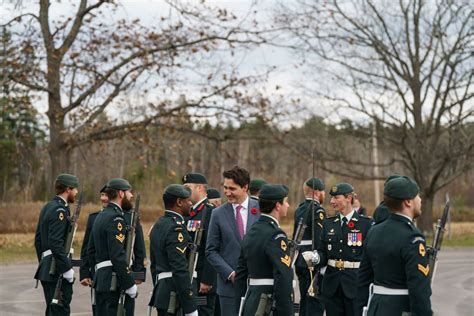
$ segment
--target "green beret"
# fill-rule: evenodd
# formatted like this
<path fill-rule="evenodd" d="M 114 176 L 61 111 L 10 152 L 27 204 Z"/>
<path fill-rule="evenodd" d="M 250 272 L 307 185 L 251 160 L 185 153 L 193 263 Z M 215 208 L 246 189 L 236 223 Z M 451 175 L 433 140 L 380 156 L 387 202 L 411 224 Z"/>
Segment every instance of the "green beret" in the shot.
<path fill-rule="evenodd" d="M 385 184 L 384 191 L 384 195 L 396 199 L 412 199 L 416 197 L 419 193 L 419 187 L 417 183 L 409 177 L 403 176 L 399 176 L 399 177 L 392 179 Z"/>
<path fill-rule="evenodd" d="M 349 194 L 354 192 L 354 189 L 352 185 L 348 183 L 340 183 L 331 187 L 330 194 L 330 195 L 335 196 L 340 195 L 344 195 Z"/>
<path fill-rule="evenodd" d="M 305 185 L 313 189 L 314 190 L 318 190 L 322 191 L 325 189 L 325 185 L 323 180 L 318 178 L 309 178 L 305 183 Z"/>
<path fill-rule="evenodd" d="M 191 189 L 182 185 L 176 184 L 170 184 L 172 185 L 168 185 L 165 189 L 164 195 L 170 195 L 179 198 L 189 198 L 191 195 Z"/>
<path fill-rule="evenodd" d="M 182 184 L 190 183 L 199 184 L 207 184 L 207 180 L 206 180 L 205 176 L 199 173 L 188 173 L 182 177 Z"/>
<path fill-rule="evenodd" d="M 111 179 L 107 184 L 107 189 L 121 190 L 124 191 L 130 190 L 132 187 L 128 181 L 122 178 L 113 178 L 115 179 Z"/>
<path fill-rule="evenodd" d="M 289 191 L 287 186 L 280 184 L 265 184 L 261 187 L 260 194 L 260 199 L 275 201 L 283 199 L 283 198 L 288 196 L 288 191 Z"/>
<path fill-rule="evenodd" d="M 63 173 L 58 175 L 55 181 L 58 183 L 68 187 L 74 188 L 78 188 L 79 186 L 78 180 L 76 176 L 71 174 L 70 174 Z"/>
<path fill-rule="evenodd" d="M 220 194 L 219 190 L 218 190 L 214 188 L 209 188 L 207 191 L 207 198 L 210 199 L 214 199 L 221 198 L 221 194 Z"/>
<path fill-rule="evenodd" d="M 384 185 L 391 180 L 397 178 L 401 177 L 402 176 L 397 174 L 393 174 L 389 176 L 388 176 L 385 181 L 384 184 Z"/>
<path fill-rule="evenodd" d="M 261 179 L 252 179 L 250 182 L 249 186 L 249 190 L 256 191 L 260 191 L 263 185 L 267 184 L 267 182 L 265 180 Z"/>

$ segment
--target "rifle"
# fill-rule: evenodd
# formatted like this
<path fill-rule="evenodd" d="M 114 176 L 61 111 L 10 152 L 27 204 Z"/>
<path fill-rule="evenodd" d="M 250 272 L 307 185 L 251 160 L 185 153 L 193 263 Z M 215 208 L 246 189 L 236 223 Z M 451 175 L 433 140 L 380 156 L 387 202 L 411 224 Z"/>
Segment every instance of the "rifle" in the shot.
<path fill-rule="evenodd" d="M 312 246 L 312 250 L 314 251 L 315 246 L 314 244 L 315 240 L 314 231 L 314 224 L 315 226 L 314 219 L 314 182 L 315 172 L 314 153 L 314 149 L 313 147 L 312 154 L 312 170 L 313 176 L 312 174 L 313 179 L 312 184 L 312 193 L 311 214 L 312 218 L 311 223 L 311 228 L 312 240 L 311 238 Z M 318 268 L 315 272 L 315 267 L 313 266 L 309 266 L 311 267 L 308 267 L 310 274 L 310 285 L 307 292 L 310 297 L 315 297 L 317 292 L 317 283 L 319 270 Z"/>
<path fill-rule="evenodd" d="M 446 201 L 445 205 L 441 219 L 438 219 L 432 244 L 432 246 L 428 248 L 428 260 L 430 269 L 429 270 L 429 276 L 432 284 L 434 279 L 437 263 L 437 259 L 438 261 L 437 255 L 441 248 L 445 227 L 450 209 L 450 202 L 448 194 L 446 194 Z"/>
<path fill-rule="evenodd" d="M 82 189 L 74 213 L 68 219 L 70 223 L 65 241 L 65 245 L 64 245 L 67 257 L 70 258 L 74 252 L 73 245 L 74 238 L 77 227 L 77 223 L 80 213 L 83 200 L 83 192 Z M 62 306 L 62 291 L 61 289 L 62 285 L 63 277 L 61 274 L 58 279 L 53 297 L 51 303 L 53 305 L 57 305 Z M 53 257 L 51 265 L 50 272 L 51 274 L 51 270 L 56 271 L 56 265 Z"/>
<path fill-rule="evenodd" d="M 188 270 L 190 275 L 191 285 L 193 281 L 193 276 L 196 269 L 199 253 L 198 251 L 200 246 L 201 246 L 201 242 L 204 229 L 203 229 L 200 224 L 196 232 L 194 239 L 194 243 L 193 243 L 189 245 L 190 251 L 188 262 Z M 199 288 L 199 283 L 198 286 Z"/>
<path fill-rule="evenodd" d="M 137 198 L 136 196 L 135 204 L 131 211 L 131 219 L 130 224 L 127 228 L 127 234 L 125 248 L 126 255 L 126 259 L 128 270 L 132 270 L 133 260 L 133 252 L 136 232 L 136 228 L 138 223 L 139 217 L 140 193 L 137 193 Z M 119 300 L 119 303 L 117 309 L 117 316 L 125 316 L 126 314 L 124 305 L 125 301 L 125 291 L 126 290 L 122 289 Z"/>

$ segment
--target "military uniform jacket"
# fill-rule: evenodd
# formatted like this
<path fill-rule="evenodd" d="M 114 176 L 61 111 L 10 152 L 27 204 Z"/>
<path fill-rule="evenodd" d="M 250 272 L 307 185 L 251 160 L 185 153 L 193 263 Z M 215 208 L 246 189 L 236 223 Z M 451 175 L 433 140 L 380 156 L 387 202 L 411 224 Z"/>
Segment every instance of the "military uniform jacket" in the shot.
<path fill-rule="evenodd" d="M 111 292 L 112 277 L 113 271 L 117 277 L 117 289 L 118 291 L 127 289 L 134 285 L 134 281 L 129 270 L 124 247 L 126 238 L 127 225 L 123 215 L 122 209 L 117 205 L 113 203 L 109 203 L 107 207 L 105 208 L 97 215 L 93 225 L 90 240 L 88 246 L 88 251 L 90 266 L 95 268 L 95 265 L 108 260 L 112 261 L 112 266 L 107 266 L 96 270 L 94 277 L 94 287 L 97 292 Z"/>
<path fill-rule="evenodd" d="M 72 268 L 72 266 L 64 248 L 65 239 L 70 226 L 69 218 L 70 214 L 68 204 L 60 196 L 55 196 L 51 201 L 44 206 L 40 213 L 35 236 L 35 247 L 39 265 L 35 274 L 35 279 L 42 281 L 51 282 L 57 281 L 58 276 Z M 49 274 L 50 266 L 54 257 L 56 264 L 56 273 L 52 275 Z M 50 249 L 52 255 L 43 256 L 42 254 Z"/>
<path fill-rule="evenodd" d="M 426 243 L 423 235 L 413 224 L 411 220 L 401 215 L 390 214 L 389 218 L 383 222 L 374 226 L 369 233 L 364 245 L 365 249 L 359 274 L 358 285 L 358 303 L 359 311 L 367 305 L 367 301 L 370 283 L 394 289 L 408 289 L 409 295 L 379 295 L 375 294 L 370 303 L 369 315 L 401 315 L 403 311 L 411 312 L 413 316 L 426 315 L 432 315 L 430 300 L 431 290 L 429 274 L 428 255 L 426 249 Z"/>
<path fill-rule="evenodd" d="M 90 265 L 88 253 L 88 245 L 90 237 L 92 230 L 93 224 L 97 215 L 98 215 L 100 211 L 98 211 L 89 214 L 85 232 L 83 241 L 81 249 L 81 265 L 79 270 L 80 274 L 80 280 L 87 278 L 93 278 L 94 274 L 94 267 Z"/>
<path fill-rule="evenodd" d="M 275 219 L 262 213 L 258 220 L 244 237 L 236 271 L 235 291 L 236 307 L 238 308 L 240 304 L 240 298 L 246 296 L 245 305 L 243 311 L 243 315 L 255 315 L 259 302 L 262 293 L 271 294 L 275 302 L 275 310 L 273 315 L 282 315 L 286 316 L 294 314 L 292 300 L 292 288 L 293 272 L 291 268 L 291 260 L 289 255 L 288 240 L 284 231 L 280 229 Z M 250 286 L 247 291 L 247 278 L 258 279 L 274 279 L 274 286 L 266 285 Z"/>
<path fill-rule="evenodd" d="M 211 293 L 215 293 L 215 286 L 217 275 L 216 271 L 208 261 L 205 255 L 205 248 L 207 239 L 208 229 L 212 211 L 215 207 L 205 199 L 195 206 L 194 206 L 186 220 L 186 227 L 192 241 L 194 242 L 196 232 L 198 227 L 202 227 L 203 231 L 201 241 L 201 245 L 198 250 L 198 258 L 196 266 L 197 276 L 197 284 L 202 283 L 213 286 Z"/>
<path fill-rule="evenodd" d="M 151 263 L 157 276 L 161 273 L 166 272 L 172 272 L 172 277 L 159 280 L 155 280 L 155 284 L 152 297 L 149 305 L 154 306 L 158 309 L 168 309 L 170 298 L 170 293 L 174 291 L 177 295 L 178 304 L 184 313 L 191 313 L 197 309 L 194 299 L 194 295 L 191 286 L 191 280 L 188 268 L 187 253 L 188 255 L 188 245 L 192 240 L 186 229 L 184 219 L 177 213 L 167 210 L 164 215 L 154 224 L 150 236 L 150 257 Z"/>
<path fill-rule="evenodd" d="M 318 251 L 321 258 L 319 266 L 323 266 L 327 264 L 329 259 L 353 262 L 360 262 L 362 258 L 363 244 L 368 232 L 372 225 L 372 219 L 357 214 L 357 212 L 353 212 L 352 218 L 347 224 L 345 228 L 341 227 L 341 220 L 339 215 L 325 219 L 323 225 L 321 240 Z M 340 269 L 328 265 L 322 283 L 322 294 L 328 297 L 333 297 L 340 283 L 347 298 L 352 299 L 356 298 L 356 290 L 357 268 L 350 268 Z"/>
<path fill-rule="evenodd" d="M 299 252 L 295 264 L 296 268 L 302 268 L 307 269 L 308 267 L 302 255 L 302 252 L 318 249 L 321 237 L 323 226 L 323 221 L 326 217 L 326 212 L 321 206 L 319 202 L 314 200 L 314 206 L 313 208 L 314 216 L 308 214 L 306 222 L 307 227 L 304 232 L 302 240 L 305 241 L 310 241 L 313 243 L 309 245 L 303 245 L 299 246 Z M 307 212 L 311 212 L 311 204 L 313 201 L 312 199 L 307 199 L 299 205 L 295 212 L 295 218 L 293 237 L 293 241 L 296 237 L 295 235 L 296 233 L 297 227 L 300 219 L 305 217 Z"/>

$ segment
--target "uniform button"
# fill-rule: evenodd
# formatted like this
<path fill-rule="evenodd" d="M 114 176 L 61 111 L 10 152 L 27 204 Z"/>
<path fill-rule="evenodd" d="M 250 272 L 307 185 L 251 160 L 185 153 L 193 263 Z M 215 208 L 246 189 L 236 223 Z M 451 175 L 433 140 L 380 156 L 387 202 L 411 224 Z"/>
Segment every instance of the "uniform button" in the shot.
<path fill-rule="evenodd" d="M 342 249 L 340 249 L 339 252 L 342 252 Z"/>
<path fill-rule="evenodd" d="M 341 243 L 344 241 L 340 240 Z"/>

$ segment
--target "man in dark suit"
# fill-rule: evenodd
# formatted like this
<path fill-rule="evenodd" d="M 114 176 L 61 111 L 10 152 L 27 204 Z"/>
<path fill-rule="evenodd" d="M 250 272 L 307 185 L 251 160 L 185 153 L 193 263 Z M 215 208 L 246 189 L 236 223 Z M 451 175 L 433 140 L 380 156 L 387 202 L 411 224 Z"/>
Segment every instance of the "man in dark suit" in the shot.
<path fill-rule="evenodd" d="M 206 255 L 209 262 L 216 270 L 218 274 L 217 283 L 217 293 L 219 296 L 221 315 L 236 315 L 236 309 L 234 300 L 235 294 L 234 286 L 235 272 L 243 238 L 245 234 L 255 222 L 260 215 L 258 203 L 248 197 L 248 191 L 250 180 L 250 174 L 244 169 L 237 166 L 233 168 L 223 172 L 224 182 L 224 193 L 228 202 L 215 209 L 212 213 L 207 239 L 206 250 Z"/>

